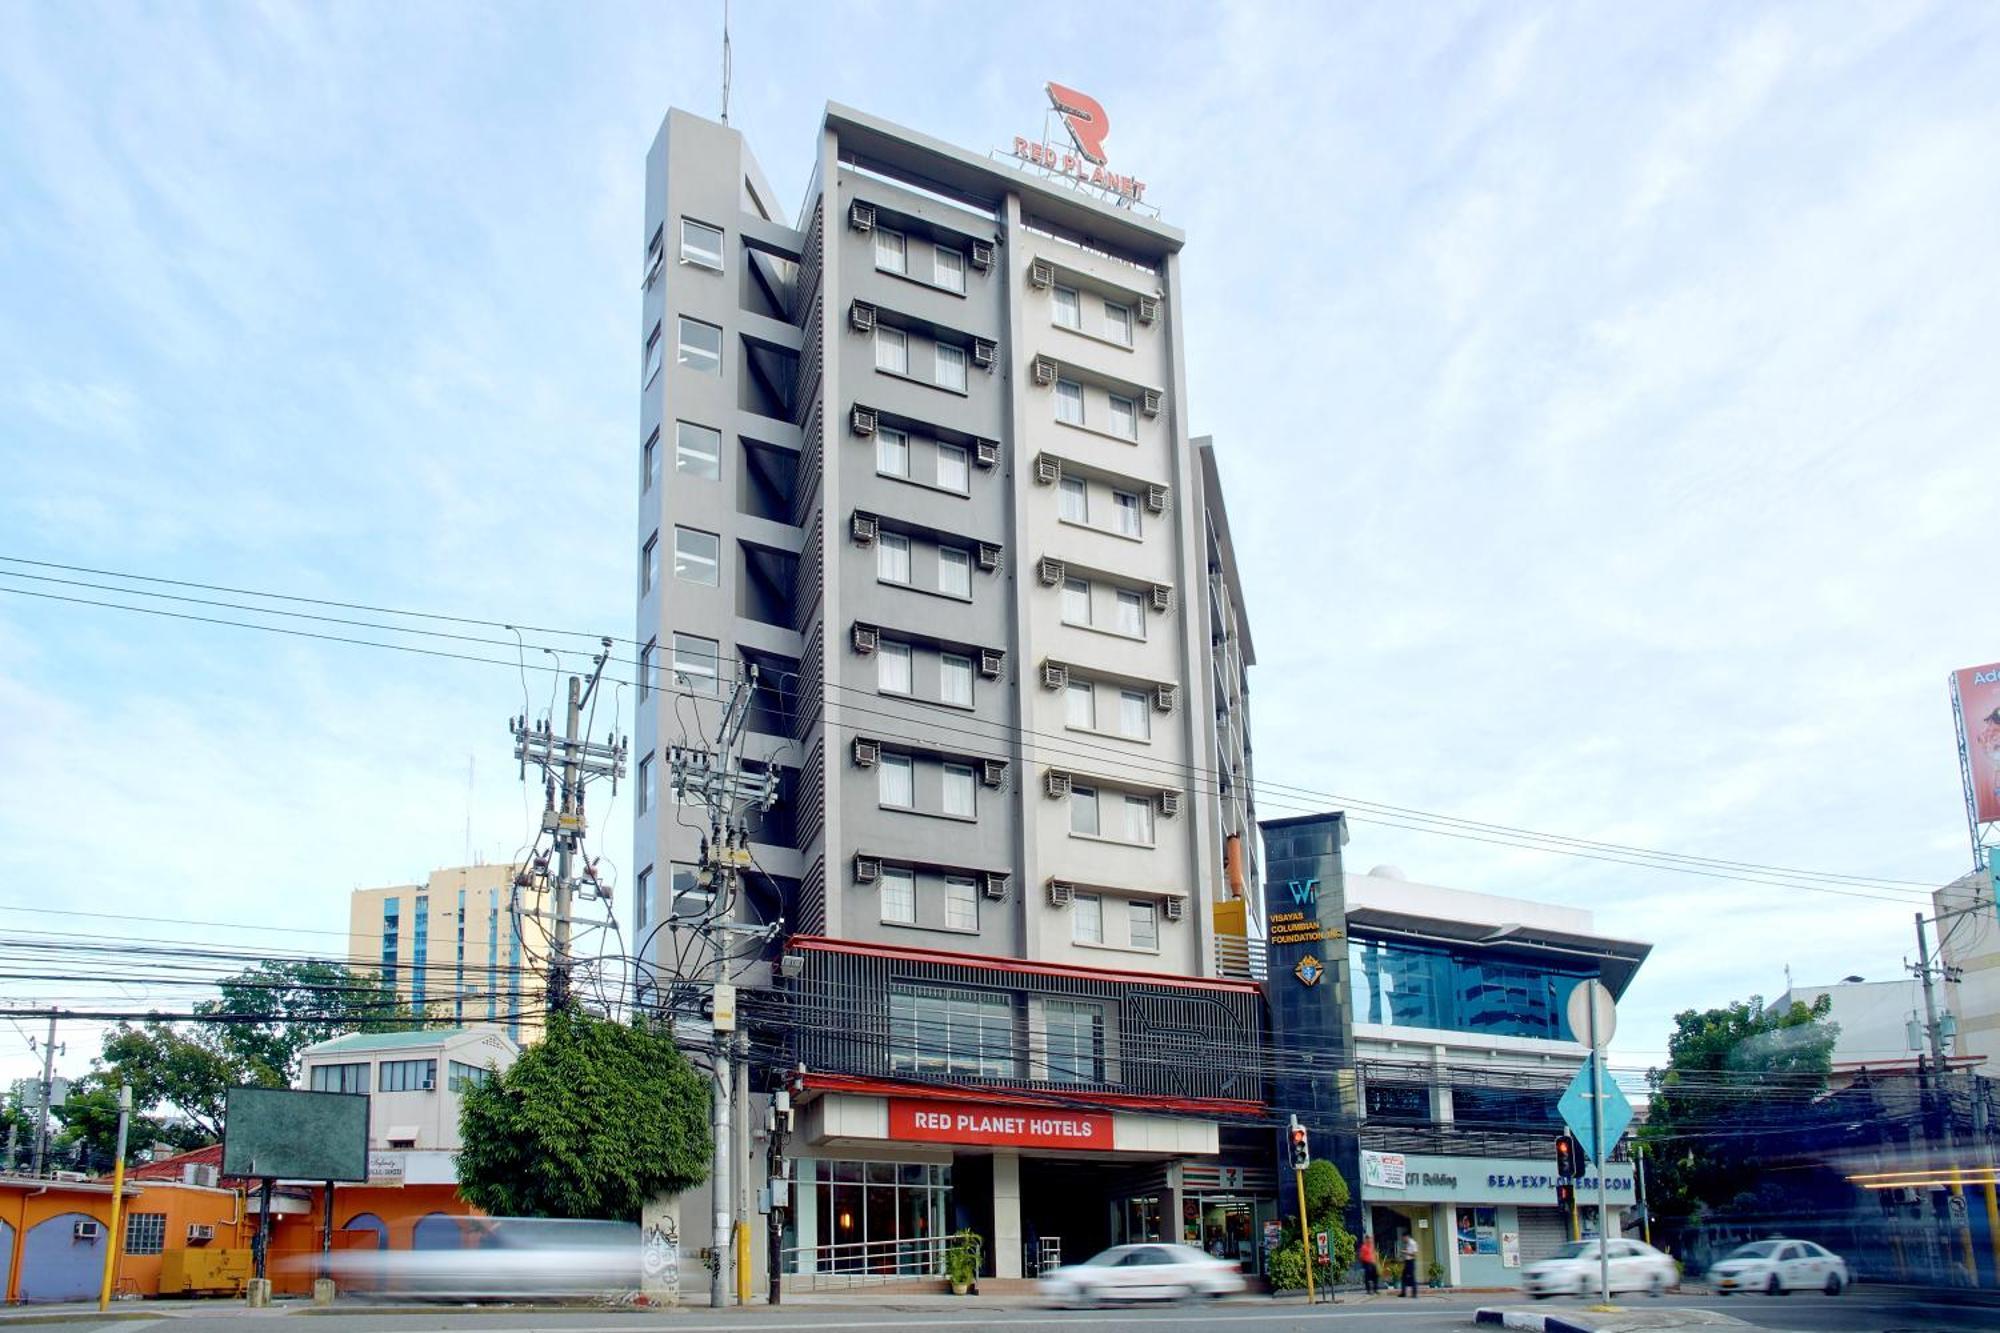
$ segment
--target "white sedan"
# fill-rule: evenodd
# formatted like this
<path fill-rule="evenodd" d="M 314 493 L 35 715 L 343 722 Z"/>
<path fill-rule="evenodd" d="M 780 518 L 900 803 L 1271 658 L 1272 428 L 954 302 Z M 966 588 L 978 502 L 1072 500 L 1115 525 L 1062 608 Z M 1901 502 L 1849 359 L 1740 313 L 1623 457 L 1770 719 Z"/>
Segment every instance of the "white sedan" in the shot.
<path fill-rule="evenodd" d="M 1590 1295 L 1600 1291 L 1600 1242 L 1594 1239 L 1567 1243 L 1550 1258 L 1528 1265 L 1522 1273 L 1523 1292 L 1537 1300 L 1556 1295 Z M 1642 1291 L 1659 1297 L 1679 1283 L 1678 1266 L 1670 1256 L 1638 1240 L 1613 1238 L 1606 1252 L 1611 1292 Z"/>
<path fill-rule="evenodd" d="M 1218 1297 L 1245 1291 L 1245 1282 L 1237 1263 L 1216 1259 L 1196 1248 L 1175 1244 L 1156 1243 L 1114 1246 L 1083 1262 L 1058 1268 L 1042 1277 L 1039 1288 L 1043 1296 L 1055 1303 L 1091 1304 L 1099 1301 L 1171 1300 L 1197 1296 Z"/>
<path fill-rule="evenodd" d="M 1718 1295 L 1754 1290 L 1777 1296 L 1795 1290 L 1817 1290 L 1836 1296 L 1852 1282 L 1843 1259 L 1813 1242 L 1776 1238 L 1741 1245 L 1710 1268 L 1709 1277 Z"/>

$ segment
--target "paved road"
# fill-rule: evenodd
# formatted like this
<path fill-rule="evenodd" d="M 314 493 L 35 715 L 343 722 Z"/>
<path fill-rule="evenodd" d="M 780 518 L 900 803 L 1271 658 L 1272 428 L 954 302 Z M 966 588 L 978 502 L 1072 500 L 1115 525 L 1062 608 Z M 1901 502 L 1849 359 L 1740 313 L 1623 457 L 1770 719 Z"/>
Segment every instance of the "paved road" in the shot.
<path fill-rule="evenodd" d="M 1049 1310 L 1018 1302 L 951 1301 L 939 1298 L 884 1298 L 881 1303 L 822 1303 L 723 1310 L 533 1312 L 446 1306 L 417 1313 L 349 1307 L 330 1315 L 313 1315 L 296 1307 L 249 1313 L 233 1306 L 179 1311 L 154 1319 L 145 1305 L 122 1306 L 116 1322 L 65 1322 L 78 1333 L 253 1333 L 244 1323 L 309 1319 L 284 1333 L 653 1333 L 851 1333 L 911 1329 L 1025 1329 L 1043 1333 L 1067 1326 L 1086 1333 L 1328 1333 L 1379 1328 L 1395 1333 L 1471 1328 L 1471 1312 L 1481 1305 L 1503 1304 L 1552 1313 L 1582 1306 L 1572 1301 L 1525 1303 L 1494 1297 L 1429 1296 L 1412 1303 L 1389 1297 L 1312 1308 L 1257 1297 L 1208 1305 L 1092 1311 Z M 1727 1313 L 1758 1327 L 1800 1333 L 1880 1333 L 1884 1331 L 1990 1329 L 1996 1325 L 1995 1309 L 1957 1307 L 1864 1289 L 1835 1298 L 1804 1294 L 1778 1298 L 1694 1296 L 1628 1300 L 1630 1308 L 1648 1310 L 1694 1307 Z M 0 1327 L 34 1315 L 29 1310 L 0 1318 Z"/>

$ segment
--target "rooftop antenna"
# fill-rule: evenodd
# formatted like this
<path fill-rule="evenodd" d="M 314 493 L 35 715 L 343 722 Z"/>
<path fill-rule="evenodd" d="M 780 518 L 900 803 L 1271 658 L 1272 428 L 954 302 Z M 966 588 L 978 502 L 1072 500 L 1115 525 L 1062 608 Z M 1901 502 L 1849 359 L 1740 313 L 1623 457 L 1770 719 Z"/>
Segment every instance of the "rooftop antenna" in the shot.
<path fill-rule="evenodd" d="M 728 115 L 731 75 L 731 54 L 729 32 L 729 0 L 723 0 L 722 68 L 721 101 L 721 121 L 725 126 L 728 122 Z"/>

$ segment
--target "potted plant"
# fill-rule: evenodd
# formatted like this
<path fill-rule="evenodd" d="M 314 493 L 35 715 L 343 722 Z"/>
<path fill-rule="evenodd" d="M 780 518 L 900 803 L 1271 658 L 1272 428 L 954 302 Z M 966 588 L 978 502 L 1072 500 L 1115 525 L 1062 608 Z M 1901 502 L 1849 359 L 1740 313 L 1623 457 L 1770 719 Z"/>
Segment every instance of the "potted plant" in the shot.
<path fill-rule="evenodd" d="M 959 1296 L 968 1294 L 977 1278 L 983 1255 L 983 1242 L 981 1237 L 969 1228 L 953 1234 L 948 1243 L 945 1255 L 945 1271 L 952 1293 Z"/>
<path fill-rule="evenodd" d="M 1446 1270 L 1440 1261 L 1432 1260 L 1428 1266 L 1427 1273 L 1427 1278 L 1429 1286 L 1434 1289 L 1440 1289 L 1445 1285 L 1446 1277 Z"/>

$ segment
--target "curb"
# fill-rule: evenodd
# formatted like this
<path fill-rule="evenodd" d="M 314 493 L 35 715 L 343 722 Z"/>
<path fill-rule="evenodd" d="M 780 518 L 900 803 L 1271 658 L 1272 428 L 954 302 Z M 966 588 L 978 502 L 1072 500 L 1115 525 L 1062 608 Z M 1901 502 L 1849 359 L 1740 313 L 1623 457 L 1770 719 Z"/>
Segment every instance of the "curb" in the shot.
<path fill-rule="evenodd" d="M 1489 1308 L 1482 1308 L 1475 1313 L 1474 1324 L 1495 1326 L 1518 1330 L 1530 1330 L 1536 1333 L 1596 1333 L 1590 1327 L 1573 1323 L 1559 1315 L 1546 1315 Z"/>

